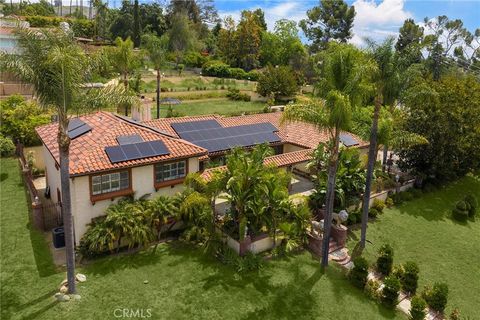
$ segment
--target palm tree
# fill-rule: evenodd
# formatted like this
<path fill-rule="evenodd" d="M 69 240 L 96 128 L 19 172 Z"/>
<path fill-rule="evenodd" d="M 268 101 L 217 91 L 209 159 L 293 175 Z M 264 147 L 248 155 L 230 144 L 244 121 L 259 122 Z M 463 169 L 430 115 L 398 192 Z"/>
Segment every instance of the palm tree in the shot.
<path fill-rule="evenodd" d="M 115 41 L 116 46 L 112 48 L 109 54 L 111 63 L 115 70 L 120 73 L 124 87 L 128 91 L 129 83 L 129 77 L 139 65 L 139 61 L 134 51 L 134 46 L 132 40 L 129 38 L 123 40 L 118 36 Z M 128 106 L 123 106 L 125 109 L 125 115 L 128 116 Z"/>
<path fill-rule="evenodd" d="M 151 222 L 151 224 L 157 231 L 157 240 L 161 240 L 161 235 L 162 229 L 166 224 L 169 217 L 172 217 L 176 215 L 177 210 L 172 197 L 169 197 L 161 195 L 150 202 L 150 205 L 148 206 L 147 213 Z"/>
<path fill-rule="evenodd" d="M 157 118 L 160 118 L 160 92 L 161 70 L 166 62 L 166 56 L 168 45 L 168 39 L 165 37 L 160 38 L 152 34 L 145 34 L 142 38 L 142 42 L 143 42 L 147 51 L 148 58 L 153 65 L 157 73 L 156 77 L 157 81 L 156 92 Z"/>
<path fill-rule="evenodd" d="M 373 173 L 377 155 L 377 142 L 378 124 L 381 108 L 383 104 L 392 105 L 394 104 L 398 94 L 398 81 L 399 75 L 395 64 L 394 53 L 394 38 L 388 38 L 382 44 L 378 45 L 370 40 L 369 43 L 372 57 L 378 66 L 373 76 L 373 80 L 375 87 L 374 109 L 372 125 L 370 135 L 370 142 L 368 155 L 368 159 L 365 190 L 363 202 L 360 247 L 361 249 L 365 248 L 369 206 Z"/>
<path fill-rule="evenodd" d="M 324 230 L 322 249 L 322 267 L 328 267 L 329 240 L 334 201 L 336 174 L 338 164 L 340 133 L 350 128 L 352 106 L 358 104 L 369 90 L 369 86 L 364 82 L 365 78 L 373 67 L 371 63 L 356 49 L 349 45 L 332 43 L 324 54 L 320 68 L 320 72 L 322 77 L 316 87 L 316 93 L 326 100 L 314 99 L 304 104 L 298 104 L 287 106 L 282 117 L 282 122 L 293 121 L 303 121 L 314 125 L 318 130 L 327 132 L 330 139 L 330 155 L 328 161 L 328 168 L 327 191 L 325 207 Z"/>
<path fill-rule="evenodd" d="M 133 103 L 136 99 L 125 91 L 110 87 L 100 90 L 80 90 L 81 85 L 88 81 L 90 65 L 84 51 L 74 42 L 73 34 L 64 32 L 59 29 L 42 31 L 25 29 L 17 29 L 18 43 L 21 50 L 21 54 L 10 54 L 0 53 L 0 68 L 11 72 L 26 83 L 30 83 L 34 89 L 36 98 L 43 107 L 55 107 L 58 117 L 58 134 L 57 139 L 59 148 L 60 178 L 62 189 L 61 197 L 63 220 L 65 233 L 67 276 L 69 293 L 75 293 L 75 249 L 73 223 L 71 208 L 69 160 L 70 139 L 68 135 L 68 127 L 71 114 L 94 102 L 98 104 Z"/>

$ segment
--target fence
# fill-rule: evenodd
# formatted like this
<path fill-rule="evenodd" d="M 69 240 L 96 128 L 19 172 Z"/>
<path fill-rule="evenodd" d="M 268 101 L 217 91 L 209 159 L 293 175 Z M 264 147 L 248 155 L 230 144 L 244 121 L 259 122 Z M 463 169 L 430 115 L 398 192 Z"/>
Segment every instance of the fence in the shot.
<path fill-rule="evenodd" d="M 22 144 L 17 144 L 16 153 L 19 159 L 22 171 L 22 176 L 30 198 L 32 209 L 32 219 L 36 228 L 45 231 L 47 231 L 55 227 L 61 226 L 63 223 L 61 205 L 61 203 L 55 203 L 47 199 L 43 198 L 36 188 L 34 183 L 31 169 L 24 155 L 24 148 Z"/>

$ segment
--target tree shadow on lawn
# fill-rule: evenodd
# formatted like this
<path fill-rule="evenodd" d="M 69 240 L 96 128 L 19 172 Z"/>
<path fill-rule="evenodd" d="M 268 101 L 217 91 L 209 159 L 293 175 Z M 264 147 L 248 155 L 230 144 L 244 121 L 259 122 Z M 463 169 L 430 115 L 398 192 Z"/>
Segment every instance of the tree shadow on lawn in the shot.
<path fill-rule="evenodd" d="M 27 308 L 31 307 L 44 301 L 48 299 L 50 300 L 57 291 L 56 289 L 52 290 L 41 295 L 34 299 L 22 304 L 19 303 L 20 297 L 12 290 L 5 290 L 2 287 L 2 296 L 1 307 L 2 311 L 1 313 L 2 319 L 8 319 Z M 53 301 L 44 307 L 26 316 L 22 317 L 22 319 L 35 319 L 42 314 L 47 311 L 55 305 L 56 305 L 58 301 Z"/>

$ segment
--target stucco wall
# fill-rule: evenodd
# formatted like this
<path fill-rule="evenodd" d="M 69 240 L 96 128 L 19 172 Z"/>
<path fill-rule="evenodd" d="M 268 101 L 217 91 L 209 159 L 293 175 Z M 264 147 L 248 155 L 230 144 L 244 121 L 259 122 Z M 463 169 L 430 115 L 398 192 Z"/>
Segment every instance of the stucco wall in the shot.
<path fill-rule="evenodd" d="M 49 186 L 50 190 L 51 198 L 53 202 L 58 202 L 61 200 L 57 198 L 57 187 L 61 191 L 60 175 L 60 171 L 56 169 L 55 165 L 55 161 L 54 159 L 45 146 L 41 146 L 44 162 L 44 167 L 46 171 L 47 186 Z"/>
<path fill-rule="evenodd" d="M 34 166 L 39 169 L 45 170 L 46 167 L 45 160 L 44 152 L 45 146 L 41 145 L 43 146 L 25 147 L 24 150 L 24 155 L 27 159 L 27 156 L 29 152 L 33 152 L 34 160 Z"/>
<path fill-rule="evenodd" d="M 298 151 L 304 150 L 307 148 L 303 148 L 295 145 L 289 144 L 284 144 L 284 153 L 288 153 Z M 306 168 L 307 162 L 302 162 L 304 163 L 300 163 L 293 166 L 294 168 L 299 170 L 303 172 L 308 172 L 308 170 Z"/>
<path fill-rule="evenodd" d="M 71 179 L 72 211 L 74 218 L 76 240 L 77 244 L 87 229 L 89 224 L 93 218 L 104 215 L 106 210 L 110 204 L 115 203 L 123 197 L 118 197 L 113 200 L 109 199 L 95 202 L 93 205 L 90 200 L 89 176 L 81 176 Z M 166 195 L 171 196 L 184 189 L 183 183 L 172 186 L 168 186 L 155 191 L 154 182 L 153 165 L 145 166 L 132 168 L 132 188 L 135 192 L 134 197 L 138 198 L 148 194 L 152 197 L 160 195 Z M 197 172 L 199 167 L 198 158 L 190 158 L 188 168 L 189 172 Z"/>

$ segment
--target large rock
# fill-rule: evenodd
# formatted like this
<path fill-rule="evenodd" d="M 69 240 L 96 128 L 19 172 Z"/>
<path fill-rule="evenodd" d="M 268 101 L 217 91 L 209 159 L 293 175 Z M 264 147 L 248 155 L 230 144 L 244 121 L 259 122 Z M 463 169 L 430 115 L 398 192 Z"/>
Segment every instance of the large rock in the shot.
<path fill-rule="evenodd" d="M 60 290 L 60 293 L 66 294 L 68 291 L 68 287 L 65 285 L 64 285 L 60 288 L 59 292 Z"/>
<path fill-rule="evenodd" d="M 76 280 L 79 282 L 85 282 L 86 280 L 86 276 L 83 274 L 78 273 L 76 276 Z"/>

